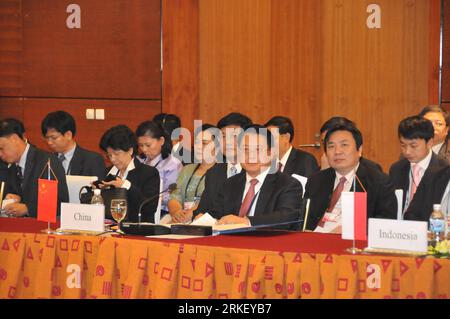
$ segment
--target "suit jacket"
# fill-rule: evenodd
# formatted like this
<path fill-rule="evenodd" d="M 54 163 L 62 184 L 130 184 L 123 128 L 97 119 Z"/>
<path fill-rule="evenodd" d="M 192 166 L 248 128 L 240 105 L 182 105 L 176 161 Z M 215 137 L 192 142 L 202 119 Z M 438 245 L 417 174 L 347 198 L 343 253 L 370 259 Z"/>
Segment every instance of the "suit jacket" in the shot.
<path fill-rule="evenodd" d="M 95 152 L 89 151 L 84 149 L 77 145 L 69 166 L 70 168 L 68 176 L 69 175 L 94 176 L 97 176 L 100 180 L 104 178 L 105 168 L 105 164 L 103 159 L 101 155 Z"/>
<path fill-rule="evenodd" d="M 69 197 L 64 170 L 60 162 L 55 155 L 46 152 L 39 149 L 32 145 L 31 144 L 26 159 L 25 170 L 23 173 L 23 183 L 21 188 L 17 173 L 17 166 L 14 164 L 8 168 L 8 181 L 5 190 L 5 195 L 9 193 L 16 194 L 21 196 L 21 202 L 27 205 L 28 209 L 28 215 L 31 217 L 37 217 L 38 185 L 38 180 L 40 177 L 41 172 L 44 179 L 48 178 L 48 169 L 43 170 L 50 157 L 50 165 L 58 180 L 57 214 L 60 215 L 60 206 L 61 202 L 69 202 Z M 54 180 L 53 174 L 50 174 L 52 180 Z"/>
<path fill-rule="evenodd" d="M 361 162 L 356 173 L 367 192 L 367 218 L 396 218 L 397 206 L 394 188 L 387 175 L 381 172 L 377 169 L 373 167 Z M 310 230 L 314 230 L 324 215 L 332 196 L 336 174 L 334 168 L 329 168 L 315 174 L 308 179 L 304 200 L 308 197 L 311 201 L 306 228 Z M 362 192 L 363 190 L 360 184 L 356 181 L 356 192 Z M 350 191 L 354 191 L 353 186 Z"/>
<path fill-rule="evenodd" d="M 361 157 L 359 161 L 367 166 L 371 167 L 380 171 L 381 172 L 383 172 L 383 170 L 380 164 L 377 163 L 364 157 Z"/>
<path fill-rule="evenodd" d="M 159 197 L 157 196 L 160 191 L 160 182 L 159 173 L 156 168 L 143 164 L 138 159 L 134 159 L 135 169 L 129 171 L 126 179 L 131 183 L 131 187 L 127 192 L 127 215 L 125 221 L 138 222 L 138 215 L 139 207 L 143 201 L 152 197 L 156 197 L 153 200 L 143 206 L 141 221 L 144 222 L 154 222 L 154 214 L 156 211 L 158 204 Z M 110 171 L 111 167 L 109 167 L 104 174 L 106 174 Z"/>
<path fill-rule="evenodd" d="M 435 170 L 422 179 L 421 183 L 419 185 L 411 203 L 403 216 L 405 220 L 409 220 L 428 221 L 433 208 L 433 204 L 440 204 L 450 178 L 450 166 L 447 166 L 438 170 Z"/>
<path fill-rule="evenodd" d="M 0 160 L 0 182 L 5 182 L 7 181 L 8 173 L 8 164 Z"/>
<path fill-rule="evenodd" d="M 319 171 L 319 166 L 314 156 L 307 152 L 293 148 L 292 148 L 291 152 L 288 158 L 285 166 L 282 172 L 290 175 L 295 174 L 307 177 L 311 176 L 314 172 Z"/>
<path fill-rule="evenodd" d="M 409 187 L 410 162 L 406 158 L 402 158 L 391 166 L 389 173 L 391 179 L 394 185 L 395 189 L 403 189 L 403 208 L 406 201 L 406 196 L 409 191 L 410 185 Z M 433 172 L 433 171 L 438 170 L 448 165 L 446 161 L 438 158 L 438 156 L 432 152 L 432 155 L 430 163 L 422 178 L 428 178 L 427 176 Z"/>
<path fill-rule="evenodd" d="M 438 157 L 439 158 L 445 160 L 450 164 L 450 151 L 449 144 L 448 135 L 447 138 L 445 142 L 440 149 L 437 155 Z"/>
<path fill-rule="evenodd" d="M 284 173 L 277 172 L 273 174 L 268 174 L 260 190 L 258 199 L 256 203 L 254 216 L 248 217 L 252 225 L 256 225 L 287 222 L 298 220 L 299 216 L 302 199 L 302 186 L 296 179 Z M 222 189 L 218 193 L 214 203 L 214 207 L 210 213 L 214 217 L 218 219 L 224 216 L 231 214 L 238 215 L 242 203 L 246 180 L 246 172 L 242 171 L 241 173 L 227 179 L 223 184 Z"/>
<path fill-rule="evenodd" d="M 205 188 L 202 194 L 198 207 L 194 213 L 194 215 L 201 213 L 209 212 L 214 206 L 214 201 L 219 191 L 223 190 L 223 184 L 227 179 L 227 171 L 228 167 L 227 163 L 217 163 L 206 172 L 205 177 Z"/>

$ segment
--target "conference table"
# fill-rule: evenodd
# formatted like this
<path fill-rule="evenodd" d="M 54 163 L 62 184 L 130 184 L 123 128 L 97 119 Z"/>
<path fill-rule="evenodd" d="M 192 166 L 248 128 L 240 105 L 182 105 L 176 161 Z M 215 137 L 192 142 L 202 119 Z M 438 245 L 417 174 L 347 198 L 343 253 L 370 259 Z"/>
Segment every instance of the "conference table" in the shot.
<path fill-rule="evenodd" d="M 430 257 L 398 256 L 377 254 L 351 254 L 346 251 L 353 242 L 341 239 L 340 235 L 281 231 L 246 234 L 222 235 L 178 240 L 132 236 L 85 236 L 47 234 L 41 232 L 48 224 L 29 218 L 0 218 L 0 298 L 162 298 L 201 299 L 206 298 L 253 299 L 268 298 L 273 299 L 290 298 L 450 298 L 450 260 Z M 356 242 L 357 248 L 367 247 L 367 242 Z M 53 223 L 52 228 L 56 229 L 58 225 Z"/>

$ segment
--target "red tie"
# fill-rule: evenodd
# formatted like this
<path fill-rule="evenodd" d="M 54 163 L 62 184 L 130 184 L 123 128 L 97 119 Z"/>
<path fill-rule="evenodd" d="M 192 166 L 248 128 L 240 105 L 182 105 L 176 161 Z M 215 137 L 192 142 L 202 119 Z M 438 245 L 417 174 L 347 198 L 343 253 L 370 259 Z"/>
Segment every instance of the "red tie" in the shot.
<path fill-rule="evenodd" d="M 282 172 L 283 166 L 283 165 L 280 161 L 278 164 L 278 172 Z"/>
<path fill-rule="evenodd" d="M 243 201 L 239 211 L 239 217 L 245 217 L 247 214 L 253 201 L 253 199 L 255 195 L 255 186 L 258 182 L 258 180 L 256 179 L 252 179 L 250 182 L 250 187 Z"/>
<path fill-rule="evenodd" d="M 346 183 L 346 179 L 343 175 L 343 177 L 341 177 L 339 183 L 333 193 L 327 210 L 328 212 L 332 212 L 334 208 L 340 197 L 344 187 L 345 181 Z"/>

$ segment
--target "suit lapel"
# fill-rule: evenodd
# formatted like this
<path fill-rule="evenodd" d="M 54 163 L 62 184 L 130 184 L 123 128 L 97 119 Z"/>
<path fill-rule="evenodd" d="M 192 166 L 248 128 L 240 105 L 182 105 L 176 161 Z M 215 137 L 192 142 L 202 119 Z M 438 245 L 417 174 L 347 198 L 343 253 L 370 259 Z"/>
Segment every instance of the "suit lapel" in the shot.
<path fill-rule="evenodd" d="M 259 213 L 264 213 L 266 210 L 267 205 L 272 196 L 275 189 L 274 185 L 276 181 L 278 173 L 273 173 L 275 174 L 269 174 L 267 175 L 261 188 L 260 189 L 257 203 L 256 204 L 255 211 L 255 215 Z"/>
<path fill-rule="evenodd" d="M 231 205 L 230 211 L 226 211 L 223 213 L 227 214 L 230 212 L 235 212 L 238 214 L 242 203 L 244 190 L 245 190 L 246 179 L 246 175 L 245 171 L 241 171 L 241 173 L 237 175 L 235 179 L 231 185 L 232 188 L 229 193 L 230 195 L 230 201 L 229 203 L 225 203 L 225 208 L 229 205 Z"/>
<path fill-rule="evenodd" d="M 69 164 L 69 171 L 66 173 L 69 175 L 81 175 L 81 170 L 83 159 L 81 156 L 79 146 L 77 145 L 74 152 L 73 156 L 70 163 Z"/>
<path fill-rule="evenodd" d="M 293 170 L 295 162 L 296 162 L 297 153 L 295 149 L 293 147 L 291 151 L 291 152 L 286 162 L 285 168 L 284 168 L 283 172 L 290 175 Z"/>
<path fill-rule="evenodd" d="M 42 170 L 42 168 L 44 167 L 40 168 L 35 167 L 35 166 L 36 149 L 30 143 L 30 147 L 28 151 L 26 159 L 25 170 L 23 174 L 23 183 L 22 188 L 25 189 L 28 184 L 28 182 L 30 178 L 31 172 L 35 169 Z"/>

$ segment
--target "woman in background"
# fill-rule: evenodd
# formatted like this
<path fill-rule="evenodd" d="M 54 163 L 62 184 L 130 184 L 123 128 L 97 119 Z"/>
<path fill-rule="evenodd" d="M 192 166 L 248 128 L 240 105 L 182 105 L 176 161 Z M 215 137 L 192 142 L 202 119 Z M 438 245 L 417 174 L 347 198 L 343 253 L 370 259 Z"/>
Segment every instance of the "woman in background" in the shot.
<path fill-rule="evenodd" d="M 176 183 L 183 166 L 180 160 L 171 155 L 172 148 L 172 144 L 169 138 L 165 134 L 164 130 L 160 124 L 154 121 L 145 121 L 139 125 L 136 131 L 138 146 L 142 156 L 142 163 L 148 165 L 157 169 L 159 173 L 162 183 L 162 190 L 166 190 L 171 184 Z M 168 213 L 168 209 L 167 205 L 169 200 L 169 192 L 167 191 L 162 194 L 161 215 L 162 216 Z"/>
<path fill-rule="evenodd" d="M 204 124 L 201 128 L 196 131 L 194 138 L 194 150 L 196 163 L 184 166 L 177 180 L 177 188 L 170 196 L 168 204 L 169 212 L 172 218 L 172 223 L 185 223 L 192 220 L 193 212 L 197 207 L 205 187 L 205 174 L 216 162 L 217 153 L 220 148 L 214 142 L 220 138 L 220 132 L 215 126 L 208 124 Z M 219 134 L 215 139 L 215 134 L 212 132 L 215 128 Z"/>

